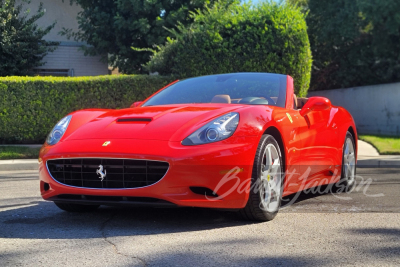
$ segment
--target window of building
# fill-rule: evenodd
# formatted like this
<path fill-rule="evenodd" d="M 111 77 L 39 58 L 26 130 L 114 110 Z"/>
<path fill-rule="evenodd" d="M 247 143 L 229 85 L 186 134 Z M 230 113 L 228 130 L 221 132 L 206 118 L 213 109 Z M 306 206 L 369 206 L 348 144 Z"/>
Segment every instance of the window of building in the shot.
<path fill-rule="evenodd" d="M 68 77 L 73 77 L 74 75 L 74 69 L 34 69 L 35 75 L 40 76 L 51 76 Z"/>

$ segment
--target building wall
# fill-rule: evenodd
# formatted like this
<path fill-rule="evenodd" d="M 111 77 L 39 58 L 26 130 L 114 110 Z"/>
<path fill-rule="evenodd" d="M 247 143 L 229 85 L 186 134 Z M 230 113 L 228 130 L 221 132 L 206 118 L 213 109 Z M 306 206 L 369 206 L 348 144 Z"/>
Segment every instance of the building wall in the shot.
<path fill-rule="evenodd" d="M 39 69 L 64 69 L 73 70 L 74 76 L 89 76 L 104 75 L 108 75 L 108 64 L 100 61 L 100 57 L 84 56 L 83 52 L 79 50 L 80 46 L 72 44 L 62 44 L 53 52 L 44 57 L 43 61 L 47 63 Z"/>
<path fill-rule="evenodd" d="M 400 136 L 400 83 L 393 83 L 391 84 L 387 84 L 343 89 L 320 91 L 309 92 L 307 96 L 321 96 L 326 97 L 331 100 L 332 104 L 337 106 L 341 106 L 347 109 L 352 115 L 355 121 L 358 132 L 362 134 L 376 134 Z"/>
<path fill-rule="evenodd" d="M 41 1 L 45 10 L 44 16 L 37 21 L 38 26 L 44 28 L 50 25 L 54 22 L 57 22 L 55 26 L 44 38 L 45 40 L 52 41 L 57 41 L 61 43 L 56 50 L 48 54 L 42 61 L 47 63 L 39 68 L 42 69 L 46 69 L 50 70 L 59 69 L 66 69 L 73 70 L 75 76 L 83 76 L 108 75 L 108 64 L 100 61 L 100 56 L 86 56 L 78 48 L 84 44 L 67 39 L 67 37 L 59 35 L 59 32 L 64 28 L 69 28 L 76 32 L 79 26 L 76 17 L 81 9 L 77 4 L 70 5 L 70 0 L 41 0 L 32 0 L 29 5 L 24 5 L 25 7 L 30 9 L 33 15 L 37 10 Z M 21 0 L 17 0 L 17 3 L 21 3 Z"/>

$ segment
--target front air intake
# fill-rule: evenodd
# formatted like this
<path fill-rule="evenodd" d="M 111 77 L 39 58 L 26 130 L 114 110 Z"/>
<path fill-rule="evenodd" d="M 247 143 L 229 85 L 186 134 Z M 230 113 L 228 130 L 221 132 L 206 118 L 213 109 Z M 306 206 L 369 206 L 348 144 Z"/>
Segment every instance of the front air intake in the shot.
<path fill-rule="evenodd" d="M 86 188 L 104 189 L 135 188 L 149 186 L 161 180 L 165 175 L 170 165 L 166 162 L 144 160 L 122 159 L 106 159 L 102 158 L 78 159 L 65 159 L 49 160 L 46 162 L 48 170 L 53 179 L 63 184 L 70 186 Z"/>
<path fill-rule="evenodd" d="M 125 122 L 151 122 L 152 120 L 152 118 L 118 118 L 117 121 L 118 123 Z"/>

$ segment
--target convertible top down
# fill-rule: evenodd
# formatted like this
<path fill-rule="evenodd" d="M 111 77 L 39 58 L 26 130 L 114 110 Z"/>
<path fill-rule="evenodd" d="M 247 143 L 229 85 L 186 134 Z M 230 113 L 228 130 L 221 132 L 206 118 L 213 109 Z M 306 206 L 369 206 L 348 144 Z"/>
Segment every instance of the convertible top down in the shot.
<path fill-rule="evenodd" d="M 119 110 L 91 109 L 73 112 L 64 118 L 53 128 L 41 150 L 39 160 L 40 188 L 43 199 L 52 201 L 64 211 L 91 211 L 102 205 L 171 205 L 231 209 L 237 209 L 247 219 L 264 221 L 274 219 L 279 209 L 282 197 L 316 186 L 331 184 L 348 192 L 354 186 L 357 132 L 352 116 L 344 108 L 333 106 L 329 100 L 323 97 L 297 98 L 293 89 L 293 79 L 287 75 L 263 73 L 233 73 L 198 77 L 175 82 L 160 90 L 142 102 L 136 102 L 129 108 Z"/>

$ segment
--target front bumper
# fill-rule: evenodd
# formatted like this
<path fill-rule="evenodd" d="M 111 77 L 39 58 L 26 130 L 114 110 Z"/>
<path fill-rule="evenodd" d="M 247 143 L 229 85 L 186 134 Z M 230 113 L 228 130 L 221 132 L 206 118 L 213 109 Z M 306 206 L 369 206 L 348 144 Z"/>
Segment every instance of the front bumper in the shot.
<path fill-rule="evenodd" d="M 243 208 L 247 202 L 253 162 L 258 142 L 257 137 L 232 137 L 222 142 L 195 146 L 183 146 L 178 142 L 151 140 L 134 140 L 130 139 L 102 140 L 98 139 L 65 141 L 53 146 L 42 146 L 39 162 L 39 175 L 41 183 L 41 196 L 46 200 L 60 201 L 59 196 L 72 195 L 71 199 L 63 202 L 76 202 L 89 204 L 94 203 L 96 197 L 103 197 L 103 201 L 98 201 L 99 204 L 108 204 L 107 197 L 122 197 L 121 205 L 126 199 L 153 199 L 181 206 L 234 209 Z M 152 160 L 168 162 L 170 166 L 164 177 L 158 182 L 147 187 L 128 189 L 92 189 L 68 186 L 55 181 L 50 175 L 46 166 L 47 160 L 63 158 L 119 158 Z M 215 192 L 219 197 L 212 197 L 193 192 L 190 187 L 201 187 L 208 188 Z M 111 142 L 109 146 L 103 147 L 102 145 L 106 140 Z"/>

